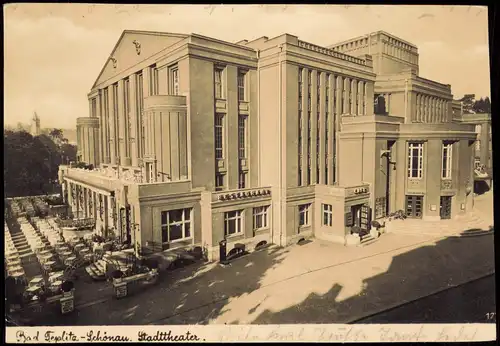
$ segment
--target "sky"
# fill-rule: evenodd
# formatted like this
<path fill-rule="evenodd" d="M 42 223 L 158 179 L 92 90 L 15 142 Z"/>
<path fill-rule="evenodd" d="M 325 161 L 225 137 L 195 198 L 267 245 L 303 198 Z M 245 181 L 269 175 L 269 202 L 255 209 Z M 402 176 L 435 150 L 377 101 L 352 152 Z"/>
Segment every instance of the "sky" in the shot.
<path fill-rule="evenodd" d="M 4 121 L 6 125 L 29 122 L 35 110 L 40 117 L 42 127 L 75 128 L 76 118 L 90 115 L 87 95 L 123 30 L 161 31 L 190 34 L 195 33 L 231 42 L 265 36 L 272 37 L 287 33 L 298 36 L 302 40 L 324 46 L 379 30 L 383 30 L 417 45 L 419 50 L 420 76 L 451 85 L 454 97 L 459 98 L 466 94 L 476 94 L 476 98 L 490 96 L 490 88 L 487 8 L 478 6 L 438 6 L 298 5 L 133 5 L 85 4 L 26 4 L 4 4 Z"/>

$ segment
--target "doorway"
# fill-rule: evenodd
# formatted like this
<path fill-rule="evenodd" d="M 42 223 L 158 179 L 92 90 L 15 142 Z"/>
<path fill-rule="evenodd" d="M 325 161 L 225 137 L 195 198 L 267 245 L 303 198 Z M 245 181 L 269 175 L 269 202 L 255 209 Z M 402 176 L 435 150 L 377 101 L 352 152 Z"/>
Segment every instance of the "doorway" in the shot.
<path fill-rule="evenodd" d="M 406 209 L 405 207 L 407 217 L 410 218 L 422 218 L 422 214 L 423 196 L 415 195 L 407 195 L 406 198 Z"/>
<path fill-rule="evenodd" d="M 352 226 L 355 227 L 361 227 L 361 209 L 362 205 L 353 205 L 352 207 L 351 205 L 352 222 Z"/>
<path fill-rule="evenodd" d="M 441 196 L 440 199 L 440 215 L 441 219 L 451 219 L 451 211 L 452 197 L 450 196 Z"/>
<path fill-rule="evenodd" d="M 389 215 L 391 211 L 392 202 L 391 201 L 391 194 L 393 189 L 391 189 L 391 185 L 394 185 L 392 181 L 394 177 L 393 176 L 392 172 L 396 167 L 392 159 L 392 155 L 395 142 L 394 140 L 387 140 L 387 150 L 389 150 L 389 155 L 386 156 L 386 168 L 385 166 L 386 174 L 386 188 L 385 211 L 385 215 Z"/>
<path fill-rule="evenodd" d="M 355 205 L 351 206 L 352 222 L 352 227 L 358 227 L 363 230 L 366 231 L 370 230 L 371 226 L 371 208 L 366 204 Z"/>

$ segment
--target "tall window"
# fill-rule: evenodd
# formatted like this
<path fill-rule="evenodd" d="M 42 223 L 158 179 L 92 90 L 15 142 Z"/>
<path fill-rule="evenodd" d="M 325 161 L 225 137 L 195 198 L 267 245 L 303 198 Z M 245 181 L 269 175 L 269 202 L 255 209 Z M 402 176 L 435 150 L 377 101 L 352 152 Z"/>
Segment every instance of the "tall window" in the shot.
<path fill-rule="evenodd" d="M 242 222 L 243 217 L 242 216 L 243 212 L 240 210 L 237 211 L 225 212 L 225 222 L 224 226 L 225 236 L 235 235 L 236 234 L 243 233 Z"/>
<path fill-rule="evenodd" d="M 223 159 L 224 157 L 224 115 L 222 114 L 216 114 L 215 117 L 215 155 L 216 159 Z"/>
<path fill-rule="evenodd" d="M 329 94 L 330 74 L 327 74 L 325 80 L 326 87 L 325 90 L 325 116 L 324 129 L 325 137 L 324 141 L 325 145 L 325 180 L 324 178 L 325 184 L 329 184 L 328 173 L 329 172 L 328 167 L 328 159 L 330 154 L 329 141 Z"/>
<path fill-rule="evenodd" d="M 238 187 L 239 189 L 243 189 L 246 188 L 246 183 L 247 173 L 243 171 L 240 169 L 239 175 L 238 178 Z"/>
<path fill-rule="evenodd" d="M 152 65 L 151 68 L 150 94 L 153 95 L 158 95 L 159 83 L 159 77 L 158 70 L 156 67 L 156 65 Z"/>
<path fill-rule="evenodd" d="M 452 178 L 451 174 L 452 170 L 452 143 L 443 143 L 442 152 L 442 178 L 445 179 L 450 179 Z"/>
<path fill-rule="evenodd" d="M 239 158 L 242 159 L 246 158 L 246 139 L 247 135 L 246 133 L 247 125 L 246 127 L 247 121 L 247 116 L 245 115 L 239 115 L 238 120 L 238 142 L 239 154 Z"/>
<path fill-rule="evenodd" d="M 238 87 L 238 100 L 241 101 L 246 101 L 245 83 L 246 77 L 246 72 L 240 71 L 238 71 L 238 81 L 237 79 Z"/>
<path fill-rule="evenodd" d="M 475 149 L 476 151 L 480 151 L 481 149 L 481 142 L 480 140 L 476 140 L 475 145 Z"/>
<path fill-rule="evenodd" d="M 223 97 L 223 91 L 222 78 L 223 70 L 219 68 L 216 68 L 214 71 L 214 80 L 215 86 L 214 84 L 215 90 L 215 98 L 222 99 Z"/>
<path fill-rule="evenodd" d="M 175 65 L 169 68 L 169 78 L 170 94 L 173 95 L 179 95 L 179 71 L 177 65 Z"/>
<path fill-rule="evenodd" d="M 341 114 L 345 114 L 346 111 L 345 106 L 345 101 L 347 89 L 347 78 L 343 77 L 342 76 L 341 82 L 342 80 L 341 86 L 342 90 L 341 95 Z"/>
<path fill-rule="evenodd" d="M 362 108 L 362 114 L 365 115 L 366 115 L 366 109 L 367 91 L 367 82 L 363 83 L 363 91 Z"/>
<path fill-rule="evenodd" d="M 125 146 L 125 155 L 126 157 L 130 157 L 131 147 L 131 141 L 129 140 L 131 131 L 130 112 L 130 85 L 129 78 L 124 79 L 124 114 L 125 122 L 124 126 L 125 130 L 125 140 L 124 138 Z"/>
<path fill-rule="evenodd" d="M 162 242 L 166 243 L 189 239 L 192 237 L 191 232 L 191 217 L 192 209 L 181 209 L 161 212 L 161 216 Z"/>
<path fill-rule="evenodd" d="M 302 106 L 302 91 L 303 69 L 299 67 L 299 83 L 298 87 L 299 91 L 298 104 L 298 186 L 302 185 L 302 144 Z"/>
<path fill-rule="evenodd" d="M 136 86 L 137 104 L 136 102 L 137 110 L 137 116 L 136 120 L 138 132 L 137 136 L 139 140 L 138 139 L 139 145 L 139 156 L 144 158 L 145 142 L 145 131 L 143 117 L 143 104 L 144 100 L 143 87 L 143 74 L 138 72 L 136 82 Z"/>
<path fill-rule="evenodd" d="M 408 143 L 408 178 L 420 179 L 422 178 L 423 158 L 423 143 Z"/>
<path fill-rule="evenodd" d="M 310 204 L 307 204 L 303 205 L 299 205 L 298 210 L 299 208 L 299 226 L 306 226 L 310 225 Z"/>
<path fill-rule="evenodd" d="M 97 117 L 97 102 L 96 98 L 92 98 L 91 101 L 91 113 L 90 117 Z"/>
<path fill-rule="evenodd" d="M 320 110 L 320 95 L 321 91 L 320 86 L 320 72 L 318 72 L 317 75 L 317 88 L 316 92 L 317 96 L 317 102 L 316 107 L 317 111 L 316 122 L 316 173 L 316 183 L 319 184 L 320 180 L 320 137 L 321 137 L 320 133 L 321 129 Z"/>
<path fill-rule="evenodd" d="M 268 206 L 262 206 L 264 207 L 259 207 L 253 208 L 253 229 L 257 230 L 260 229 L 264 229 L 268 227 Z"/>
<path fill-rule="evenodd" d="M 103 131 L 105 131 L 106 141 L 104 144 L 104 151 L 106 159 L 107 160 L 109 160 L 110 156 L 110 129 L 109 108 L 109 97 L 108 88 L 103 89 L 103 103 L 102 101 L 103 106 L 104 122 L 104 127 Z M 110 161 L 106 161 L 107 164 Z"/>
<path fill-rule="evenodd" d="M 311 157 L 312 145 L 311 134 L 312 130 L 311 123 L 311 113 L 309 110 L 308 114 L 308 118 L 307 141 L 307 158 L 308 162 L 307 173 L 307 185 L 311 185 Z"/>
<path fill-rule="evenodd" d="M 225 185 L 225 175 L 220 173 L 216 173 L 215 180 L 215 189 L 216 191 L 220 191 L 224 189 Z"/>
<path fill-rule="evenodd" d="M 323 214 L 323 225 L 332 227 L 333 222 L 333 218 L 332 205 L 326 204 L 322 204 Z"/>
<path fill-rule="evenodd" d="M 120 156 L 119 137 L 119 127 L 120 129 L 118 110 L 118 84 L 116 83 L 114 84 L 113 85 L 113 105 L 114 127 L 115 149 L 114 147 L 116 160 L 119 161 Z M 122 164 L 124 163 L 119 163 Z"/>

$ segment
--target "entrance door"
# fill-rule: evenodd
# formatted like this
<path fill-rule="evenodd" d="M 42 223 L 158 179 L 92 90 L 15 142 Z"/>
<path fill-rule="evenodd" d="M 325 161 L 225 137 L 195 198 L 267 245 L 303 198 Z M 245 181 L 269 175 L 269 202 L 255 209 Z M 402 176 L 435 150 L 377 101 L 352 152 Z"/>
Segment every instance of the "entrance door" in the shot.
<path fill-rule="evenodd" d="M 352 207 L 351 205 L 352 222 L 352 226 L 355 227 L 360 227 L 361 229 L 361 211 L 362 205 L 353 205 Z"/>
<path fill-rule="evenodd" d="M 422 214 L 423 196 L 411 195 L 407 195 L 406 198 L 406 214 L 408 218 L 422 218 Z"/>
<path fill-rule="evenodd" d="M 440 199 L 440 215 L 441 219 L 451 219 L 451 205 L 452 197 L 450 196 L 441 196 Z"/>

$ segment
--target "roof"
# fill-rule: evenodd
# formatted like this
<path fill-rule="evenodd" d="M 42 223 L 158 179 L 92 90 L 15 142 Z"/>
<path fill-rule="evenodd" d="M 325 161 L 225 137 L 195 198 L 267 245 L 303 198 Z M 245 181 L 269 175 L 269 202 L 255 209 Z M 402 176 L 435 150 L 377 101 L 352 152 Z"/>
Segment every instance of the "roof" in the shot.
<path fill-rule="evenodd" d="M 190 35 L 176 33 L 160 32 L 153 31 L 131 30 L 124 30 L 117 41 L 110 54 L 108 60 L 112 57 L 120 44 L 123 38 L 126 34 L 140 34 L 149 35 L 166 36 L 184 38 L 186 38 Z M 94 89 L 98 81 L 102 75 L 106 67 L 106 63 L 105 63 L 102 68 L 97 77 L 91 89 Z"/>

